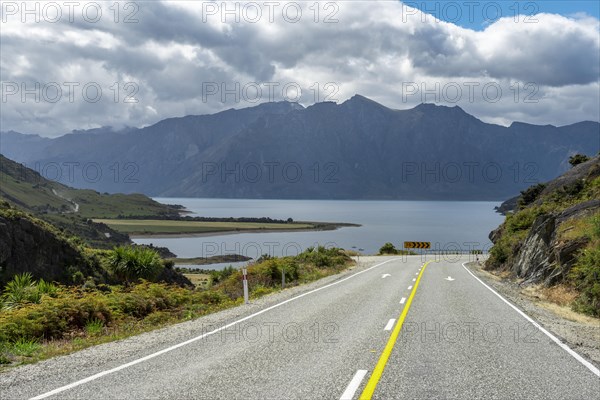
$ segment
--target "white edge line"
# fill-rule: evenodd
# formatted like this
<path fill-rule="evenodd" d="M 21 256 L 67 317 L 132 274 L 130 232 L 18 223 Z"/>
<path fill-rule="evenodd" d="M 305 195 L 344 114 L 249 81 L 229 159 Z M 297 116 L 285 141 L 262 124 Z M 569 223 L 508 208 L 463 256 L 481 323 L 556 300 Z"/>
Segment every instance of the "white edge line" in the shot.
<path fill-rule="evenodd" d="M 396 321 L 396 319 L 390 319 L 386 325 L 384 329 L 384 330 L 389 331 L 392 329 Z"/>
<path fill-rule="evenodd" d="M 356 391 L 360 385 L 367 373 L 367 370 L 358 370 L 348 385 L 346 389 L 340 398 L 340 400 L 352 400 Z"/>
<path fill-rule="evenodd" d="M 404 298 L 403 296 L 400 301 L 400 304 L 404 304 L 406 300 L 405 296 Z"/>
<path fill-rule="evenodd" d="M 478 281 L 513 309 L 537 328 L 554 342 L 597 376 L 600 377 L 600 370 L 564 343 L 522 311 L 503 297 L 493 289 L 476 276 L 462 263 L 463 268 Z"/>
<path fill-rule="evenodd" d="M 400 258 L 395 258 L 380 263 L 342 279 L 291 298 L 266 308 L 255 313 L 235 321 L 209 332 L 180 343 L 114 368 L 107 370 L 50 391 L 31 398 L 30 400 L 34 400 L 43 399 L 73 388 L 97 379 L 151 359 L 176 349 L 192 343 L 226 329 L 283 305 L 308 295 L 338 284 L 392 261 L 396 261 Z"/>

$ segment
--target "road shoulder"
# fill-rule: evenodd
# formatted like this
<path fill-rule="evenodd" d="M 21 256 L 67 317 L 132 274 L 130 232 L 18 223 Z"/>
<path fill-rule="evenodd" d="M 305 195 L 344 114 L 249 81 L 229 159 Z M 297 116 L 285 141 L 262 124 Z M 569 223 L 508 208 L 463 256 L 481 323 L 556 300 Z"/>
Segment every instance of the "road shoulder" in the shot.
<path fill-rule="evenodd" d="M 465 264 L 468 269 L 479 278 L 557 337 L 575 351 L 593 363 L 596 367 L 600 367 L 600 319 L 589 317 L 573 312 L 569 308 L 556 305 L 524 294 L 524 288 L 514 281 L 505 279 L 483 270 L 473 262 Z"/>

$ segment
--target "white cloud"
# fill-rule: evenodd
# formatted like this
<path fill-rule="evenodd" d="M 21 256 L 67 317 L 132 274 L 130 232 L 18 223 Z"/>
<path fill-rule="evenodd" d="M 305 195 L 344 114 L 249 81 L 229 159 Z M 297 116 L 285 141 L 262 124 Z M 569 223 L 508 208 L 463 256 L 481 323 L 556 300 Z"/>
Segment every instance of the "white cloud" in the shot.
<path fill-rule="evenodd" d="M 297 24 L 289 21 L 295 15 L 293 7 L 283 16 L 284 2 L 277 6 L 270 23 L 266 3 L 257 2 L 263 14 L 259 22 L 253 23 L 240 11 L 240 22 L 234 22 L 231 14 L 207 13 L 200 2 L 169 2 L 135 2 L 140 9 L 124 8 L 127 2 L 120 3 L 118 24 L 110 3 L 103 3 L 103 17 L 96 23 L 87 22 L 77 11 L 71 24 L 64 13 L 60 22 L 21 23 L 19 15 L 3 15 L 0 72 L 3 84 L 2 129 L 53 135 L 79 129 L 108 125 L 145 126 L 164 118 L 192 113 L 209 113 L 232 107 L 243 107 L 256 104 L 244 101 L 244 93 L 253 96 L 254 81 L 261 88 L 264 101 L 269 100 L 269 85 L 280 84 L 273 92 L 276 99 L 282 99 L 282 87 L 288 83 L 292 94 L 296 83 L 302 88 L 302 104 L 333 98 L 342 101 L 358 93 L 394 108 L 407 108 L 424 101 L 459 105 L 469 112 L 486 121 L 508 124 L 515 119 L 532 123 L 563 125 L 581 120 L 599 120 L 600 29 L 598 19 L 585 15 L 564 16 L 539 13 L 536 23 L 515 22 L 512 18 L 503 18 L 478 31 L 463 28 L 405 8 L 398 2 L 321 2 L 316 23 L 314 2 L 302 2 L 302 16 Z M 207 87 L 233 87 L 239 81 L 239 102 L 229 93 L 223 105 L 221 93 L 207 96 Z M 102 88 L 102 99 L 95 103 L 85 100 L 80 88 L 92 82 Z M 66 90 L 55 104 L 43 100 L 49 94 L 42 91 L 53 81 Z M 40 85 L 40 103 L 32 95 L 10 94 L 16 84 L 31 89 L 37 81 Z M 124 103 L 125 96 L 132 93 L 132 86 L 124 87 L 124 82 L 134 82 L 136 103 Z M 71 103 L 64 83 L 79 82 Z M 124 23 L 123 19 L 133 11 L 138 23 Z M 330 24 L 323 21 L 327 15 L 338 21 Z M 497 102 L 494 96 L 499 87 L 503 93 Z M 455 101 L 457 87 L 463 94 Z M 530 95 L 538 102 L 525 102 Z"/>

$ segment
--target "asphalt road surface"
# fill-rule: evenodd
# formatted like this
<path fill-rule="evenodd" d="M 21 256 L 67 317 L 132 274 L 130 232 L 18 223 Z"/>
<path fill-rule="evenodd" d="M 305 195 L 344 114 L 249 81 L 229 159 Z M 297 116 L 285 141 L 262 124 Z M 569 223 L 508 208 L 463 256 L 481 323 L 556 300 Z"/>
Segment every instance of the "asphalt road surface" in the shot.
<path fill-rule="evenodd" d="M 153 340 L 128 346 L 129 341 L 111 343 L 70 355 L 15 369 L 0 375 L 0 398 L 152 399 L 157 398 L 180 399 L 330 399 L 353 398 L 402 399 L 458 398 L 513 399 L 598 399 L 600 377 L 596 368 L 538 328 L 470 273 L 462 264 L 466 257 L 424 263 L 419 255 L 401 258 L 373 258 L 352 273 L 278 295 L 276 302 L 239 307 L 235 314 L 223 312 L 224 320 L 212 326 L 210 316 L 189 323 L 185 334 L 175 334 L 178 325 L 145 335 Z"/>

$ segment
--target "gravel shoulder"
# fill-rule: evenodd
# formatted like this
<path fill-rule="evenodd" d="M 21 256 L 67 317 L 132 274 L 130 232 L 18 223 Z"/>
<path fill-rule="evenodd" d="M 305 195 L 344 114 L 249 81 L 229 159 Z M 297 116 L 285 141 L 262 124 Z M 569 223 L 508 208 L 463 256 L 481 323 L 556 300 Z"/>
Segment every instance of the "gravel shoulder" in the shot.
<path fill-rule="evenodd" d="M 600 319 L 589 317 L 575 312 L 568 308 L 546 301 L 535 295 L 535 291 L 529 290 L 515 281 L 503 278 L 484 270 L 472 261 L 466 265 L 472 272 L 500 294 L 517 306 L 528 315 L 578 353 L 600 368 Z"/>

